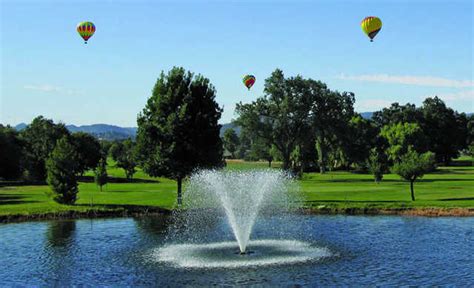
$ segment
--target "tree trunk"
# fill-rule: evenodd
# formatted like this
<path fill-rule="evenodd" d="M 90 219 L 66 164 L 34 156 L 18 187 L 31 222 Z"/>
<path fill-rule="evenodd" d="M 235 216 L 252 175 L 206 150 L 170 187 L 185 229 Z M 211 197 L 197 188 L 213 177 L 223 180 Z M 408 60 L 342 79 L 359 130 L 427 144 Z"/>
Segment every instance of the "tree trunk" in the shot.
<path fill-rule="evenodd" d="M 268 167 L 271 168 L 271 166 L 272 160 L 268 160 Z"/>
<path fill-rule="evenodd" d="M 285 153 L 282 155 L 283 159 L 283 170 L 289 170 L 290 166 L 290 153 Z"/>
<path fill-rule="evenodd" d="M 324 143 L 324 139 L 317 139 L 316 142 L 316 147 L 318 154 L 318 164 L 320 168 L 320 173 L 323 174 L 326 172 L 326 151 Z"/>
<path fill-rule="evenodd" d="M 411 197 L 412 201 L 415 201 L 414 188 L 414 181 L 416 180 L 411 180 L 410 183 Z"/>
<path fill-rule="evenodd" d="M 177 190 L 177 200 L 178 206 L 181 206 L 182 204 L 182 179 L 180 176 L 177 180 L 177 185 L 178 183 Z"/>
<path fill-rule="evenodd" d="M 447 155 L 444 156 L 444 161 L 443 161 L 445 166 L 449 166 L 451 161 L 449 160 L 451 160 L 449 156 Z"/>

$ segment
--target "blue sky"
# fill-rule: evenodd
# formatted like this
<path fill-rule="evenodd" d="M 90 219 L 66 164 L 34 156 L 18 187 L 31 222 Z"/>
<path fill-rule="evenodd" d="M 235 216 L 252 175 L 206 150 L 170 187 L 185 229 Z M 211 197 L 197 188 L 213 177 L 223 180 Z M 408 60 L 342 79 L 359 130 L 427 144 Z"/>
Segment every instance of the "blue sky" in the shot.
<path fill-rule="evenodd" d="M 377 110 L 393 102 L 421 104 L 425 97 L 439 95 L 448 105 L 461 112 L 474 112 L 473 53 L 473 5 L 471 1 L 191 1 L 159 2 L 155 1 L 23 1 L 1 0 L 1 77 L 0 122 L 4 124 L 28 123 L 39 114 L 55 120 L 78 125 L 97 123 L 136 126 L 136 116 L 143 108 L 159 73 L 177 65 L 208 77 L 217 89 L 217 101 L 225 108 L 221 123 L 229 122 L 234 116 L 234 106 L 238 101 L 249 102 L 262 95 L 264 79 L 276 68 L 282 69 L 286 76 L 301 75 L 326 82 L 331 89 L 354 92 L 356 96 L 356 110 L 360 112 Z M 383 20 L 383 28 L 372 44 L 362 32 L 359 24 L 364 16 L 375 15 Z M 75 30 L 77 23 L 86 20 L 94 22 L 98 29 L 86 46 Z M 245 73 L 257 76 L 257 82 L 249 93 L 240 80 Z"/>

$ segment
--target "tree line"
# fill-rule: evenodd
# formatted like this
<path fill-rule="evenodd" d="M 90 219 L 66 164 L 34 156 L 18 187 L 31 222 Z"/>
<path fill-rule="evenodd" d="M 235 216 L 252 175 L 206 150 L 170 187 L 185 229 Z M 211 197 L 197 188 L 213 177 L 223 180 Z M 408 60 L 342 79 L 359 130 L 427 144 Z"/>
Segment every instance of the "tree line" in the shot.
<path fill-rule="evenodd" d="M 0 125 L 0 179 L 22 181 L 38 184 L 48 183 L 52 189 L 51 198 L 59 203 L 72 204 L 76 201 L 78 191 L 77 184 L 78 177 L 82 176 L 87 170 L 95 170 L 95 181 L 102 192 L 102 188 L 108 180 L 106 166 L 107 157 L 110 153 L 119 168 L 124 168 L 127 179 L 131 179 L 135 172 L 136 162 L 131 154 L 135 153 L 135 146 L 131 140 L 111 142 L 97 139 L 92 135 L 82 132 L 70 133 L 62 123 L 54 123 L 51 119 L 47 119 L 42 116 L 37 116 L 24 130 L 18 131 L 11 127 Z"/>
<path fill-rule="evenodd" d="M 392 171 L 409 181 L 412 187 L 414 181 L 435 168 L 436 164 L 447 165 L 463 151 L 474 155 L 474 115 L 468 116 L 464 113 L 459 113 L 450 108 L 438 97 L 427 98 L 419 108 L 412 104 L 401 105 L 397 103 L 374 113 L 372 119 L 365 119 L 354 111 L 355 98 L 353 93 L 335 91 L 328 88 L 323 82 L 299 76 L 287 77 L 278 68 L 265 80 L 264 95 L 251 103 L 238 103 L 236 107 L 237 118 L 233 123 L 241 127 L 240 137 L 231 129 L 225 131 L 223 139 L 225 147 L 232 157 L 254 160 L 267 160 L 270 166 L 273 160 L 281 160 L 283 169 L 292 171 L 298 176 L 304 172 L 317 171 L 324 173 L 328 170 L 344 169 L 373 173 L 376 182 L 382 180 L 383 174 Z M 415 199 L 412 188 L 412 199 Z"/>
<path fill-rule="evenodd" d="M 342 169 L 373 173 L 376 182 L 383 180 L 383 174 L 393 171 L 412 183 L 440 164 L 448 164 L 463 151 L 474 154 L 474 117 L 452 110 L 439 97 L 427 98 L 419 108 L 412 104 L 401 105 L 397 103 L 374 113 L 372 119 L 365 119 L 354 111 L 355 95 L 350 92 L 331 91 L 324 82 L 298 76 L 286 77 L 278 68 L 265 81 L 264 95 L 249 103 L 238 103 L 236 107 L 237 118 L 234 123 L 242 128 L 239 136 L 231 129 L 226 130 L 222 140 L 219 136 L 221 125 L 217 124 L 223 110 L 215 100 L 216 90 L 207 78 L 176 67 L 165 73 L 161 73 L 144 108 L 137 118 L 138 128 L 136 141 L 128 140 L 117 142 L 100 141 L 85 133 L 70 133 L 63 124 L 38 116 L 23 130 L 19 132 L 10 127 L 0 126 L 0 178 L 32 181 L 49 183 L 53 190 L 51 197 L 60 203 L 73 204 L 78 193 L 77 178 L 88 170 L 95 170 L 95 180 L 101 188 L 107 181 L 106 158 L 109 154 L 119 167 L 124 169 L 127 179 L 131 180 L 138 167 L 152 177 L 168 177 L 177 181 L 177 199 L 181 202 L 182 181 L 196 169 L 221 167 L 225 165 L 223 158 L 224 147 L 235 158 L 268 161 L 270 166 L 273 160 L 281 161 L 283 169 L 291 171 L 296 175 L 311 171 L 324 173 L 328 170 Z M 416 199 L 412 188 L 412 200 Z"/>

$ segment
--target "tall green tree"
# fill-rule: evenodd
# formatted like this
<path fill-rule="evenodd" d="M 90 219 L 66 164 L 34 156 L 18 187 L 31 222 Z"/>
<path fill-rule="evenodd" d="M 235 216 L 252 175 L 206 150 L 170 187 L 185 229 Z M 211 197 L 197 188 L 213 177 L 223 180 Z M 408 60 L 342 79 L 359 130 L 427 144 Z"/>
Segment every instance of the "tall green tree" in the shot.
<path fill-rule="evenodd" d="M 286 78 L 281 70 L 277 69 L 265 81 L 264 96 L 249 104 L 237 103 L 236 112 L 239 116 L 236 122 L 245 130 L 254 133 L 258 137 L 263 139 L 277 149 L 282 158 L 283 164 L 283 169 L 287 170 L 291 168 L 291 157 L 298 144 L 302 142 L 302 138 L 311 130 L 310 112 L 314 99 L 321 89 L 327 88 L 324 84 L 318 81 L 304 79 L 300 76 Z"/>
<path fill-rule="evenodd" d="M 331 91 L 328 89 L 324 89 L 322 93 L 317 94 L 316 100 L 314 105 L 312 105 L 312 123 L 315 130 L 316 140 L 316 148 L 319 159 L 320 172 L 324 174 L 328 163 L 328 155 L 332 150 L 336 150 L 337 147 L 341 147 L 344 136 L 348 128 L 349 122 L 354 115 L 354 110 L 353 105 L 355 101 L 354 94 L 349 92 L 345 92 L 341 93 L 336 91 Z"/>
<path fill-rule="evenodd" d="M 414 186 L 414 182 L 418 179 L 422 178 L 424 174 L 432 170 L 435 162 L 435 157 L 432 152 L 428 152 L 421 154 L 417 152 L 411 147 L 409 147 L 408 151 L 400 157 L 400 161 L 395 163 L 392 169 L 394 173 L 398 174 L 402 178 L 410 182 L 410 187 L 411 197 L 412 201 L 415 201 Z"/>
<path fill-rule="evenodd" d="M 89 134 L 82 132 L 76 132 L 71 135 L 71 140 L 76 149 L 78 158 L 77 160 L 78 168 L 78 173 L 82 175 L 85 171 L 93 169 L 97 166 L 101 158 L 103 157 L 100 143 L 95 137 Z"/>
<path fill-rule="evenodd" d="M 138 128 L 137 139 L 139 160 L 142 167 L 146 173 L 153 177 L 160 176 L 168 177 L 177 180 L 177 193 L 178 205 L 182 200 L 182 180 L 197 168 L 210 168 L 224 165 L 222 141 L 219 135 L 221 126 L 218 124 L 222 111 L 215 99 L 216 91 L 207 78 L 186 71 L 182 68 L 175 67 L 167 74 L 161 73 L 153 89 L 152 95 L 149 99 L 145 107 L 138 117 Z"/>
<path fill-rule="evenodd" d="M 421 124 L 424 133 L 427 137 L 427 149 L 435 153 L 437 162 L 449 165 L 451 159 L 459 156 L 459 151 L 467 147 L 468 132 L 467 127 L 468 120 L 465 114 L 460 114 L 448 107 L 446 105 L 440 98 L 435 97 L 433 98 L 426 98 L 421 108 L 424 118 Z"/>
<path fill-rule="evenodd" d="M 106 166 L 106 161 L 105 159 L 101 159 L 98 164 L 94 172 L 94 179 L 96 184 L 100 187 L 100 191 L 102 192 L 102 187 L 107 184 L 108 180 L 108 178 Z"/>
<path fill-rule="evenodd" d="M 407 153 L 410 146 L 419 151 L 423 149 L 420 143 L 424 136 L 421 129 L 419 125 L 415 123 L 398 123 L 384 126 L 381 130 L 380 135 L 386 139 L 389 145 L 387 150 L 387 154 L 390 160 L 396 162 L 400 162 L 401 156 Z"/>
<path fill-rule="evenodd" d="M 224 132 L 223 139 L 223 144 L 225 149 L 231 154 L 232 158 L 236 159 L 236 153 L 240 144 L 239 138 L 234 129 L 230 128 Z"/>
<path fill-rule="evenodd" d="M 76 202 L 78 191 L 78 185 L 76 177 L 77 165 L 76 158 L 77 160 L 77 154 L 74 147 L 70 142 L 67 136 L 63 136 L 58 142 L 46 162 L 47 174 L 47 181 L 52 191 L 50 195 L 55 202 L 62 204 L 72 205 Z"/>
<path fill-rule="evenodd" d="M 56 144 L 58 140 L 65 136 L 69 136 L 69 133 L 64 124 L 55 124 L 52 120 L 44 118 L 43 116 L 37 116 L 20 134 L 21 138 L 25 141 L 25 165 L 30 179 L 37 181 L 46 181 L 46 168 L 45 163 Z"/>
<path fill-rule="evenodd" d="M 20 139 L 17 131 L 11 127 L 7 126 L 0 125 L 0 178 L 11 180 L 20 178 L 22 174 L 23 170 L 23 154 L 24 142 Z"/>

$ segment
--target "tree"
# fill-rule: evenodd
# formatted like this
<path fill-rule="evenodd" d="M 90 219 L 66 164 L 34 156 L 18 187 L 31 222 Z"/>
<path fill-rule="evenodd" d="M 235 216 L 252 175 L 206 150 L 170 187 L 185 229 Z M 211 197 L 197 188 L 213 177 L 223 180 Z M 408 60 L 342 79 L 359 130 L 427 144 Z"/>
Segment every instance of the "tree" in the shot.
<path fill-rule="evenodd" d="M 354 163 L 359 168 L 364 168 L 365 165 L 371 153 L 371 149 L 376 145 L 377 137 L 379 133 L 378 129 L 373 125 L 372 121 L 363 118 L 359 115 L 353 117 L 349 122 L 347 132 L 341 135 L 342 140 L 341 146 L 342 146 L 349 166 Z"/>
<path fill-rule="evenodd" d="M 46 168 L 45 163 L 56 144 L 58 140 L 65 136 L 69 136 L 69 133 L 64 124 L 55 124 L 51 119 L 46 119 L 42 116 L 38 116 L 19 134 L 24 141 L 25 145 L 24 153 L 25 157 L 25 164 L 28 175 L 32 180 L 41 181 L 46 180 Z"/>
<path fill-rule="evenodd" d="M 287 170 L 291 168 L 291 156 L 298 144 L 302 142 L 303 136 L 307 135 L 311 125 L 309 116 L 314 99 L 321 89 L 327 88 L 322 82 L 304 79 L 300 76 L 286 78 L 281 70 L 277 69 L 265 81 L 264 96 L 249 104 L 237 103 L 236 112 L 239 116 L 236 122 L 246 131 L 252 133 L 251 138 L 260 137 L 277 149 L 282 158 L 283 164 L 283 169 Z"/>
<path fill-rule="evenodd" d="M 250 158 L 257 160 L 257 161 L 262 159 L 267 161 L 268 163 L 268 167 L 271 168 L 271 164 L 273 160 L 272 147 L 272 146 L 267 143 L 266 143 L 265 139 L 259 138 L 255 138 L 251 145 L 249 154 Z"/>
<path fill-rule="evenodd" d="M 241 131 L 239 137 L 239 144 L 240 144 L 237 151 L 237 158 L 247 160 L 251 158 L 251 154 L 250 156 L 252 142 L 250 136 L 249 137 L 250 132 L 245 129 L 241 129 Z"/>
<path fill-rule="evenodd" d="M 423 113 L 424 119 L 421 125 L 423 131 L 427 138 L 427 149 L 435 153 L 437 162 L 449 165 L 451 159 L 459 156 L 459 151 L 467 147 L 468 129 L 467 125 L 468 121 L 466 116 L 464 113 L 460 114 L 445 105 L 443 101 L 437 97 L 432 98 L 426 98 L 421 109 Z"/>
<path fill-rule="evenodd" d="M 432 170 L 435 162 L 434 154 L 431 152 L 427 152 L 423 154 L 420 154 L 413 149 L 413 147 L 409 147 L 408 151 L 400 157 L 400 161 L 394 164 L 393 169 L 392 167 L 393 172 L 397 174 L 404 179 L 410 182 L 411 199 L 415 202 L 414 187 L 414 182 L 418 179 L 422 178 L 424 174 Z"/>
<path fill-rule="evenodd" d="M 145 107 L 138 117 L 138 127 L 137 138 L 139 162 L 146 173 L 153 177 L 160 176 L 168 177 L 177 180 L 177 194 L 178 206 L 182 201 L 182 180 L 196 169 L 201 168 L 209 168 L 224 166 L 222 141 L 219 135 L 221 126 L 217 123 L 221 116 L 222 110 L 215 101 L 216 91 L 207 78 L 186 71 L 182 68 L 175 67 L 166 75 L 162 72 L 153 89 L 152 95 L 149 99 Z"/>
<path fill-rule="evenodd" d="M 102 186 L 106 185 L 108 182 L 108 178 L 106 166 L 106 160 L 102 159 L 101 159 L 98 164 L 98 165 L 95 170 L 95 175 L 94 180 L 95 178 L 95 182 L 100 188 L 101 193 L 102 191 Z"/>
<path fill-rule="evenodd" d="M 414 123 L 398 123 L 396 124 L 390 124 L 383 127 L 380 133 L 380 135 L 386 139 L 389 145 L 387 152 L 389 159 L 395 162 L 400 162 L 401 156 L 407 153 L 410 146 L 419 152 L 421 152 L 422 148 L 420 143 L 424 137 L 421 129 L 419 125 Z"/>
<path fill-rule="evenodd" d="M 124 152 L 124 146 L 122 142 L 123 141 L 115 141 L 110 147 L 109 151 L 108 151 L 110 155 L 114 161 L 118 162 L 118 160 Z"/>
<path fill-rule="evenodd" d="M 113 142 L 106 140 L 101 140 L 99 141 L 101 148 L 101 159 L 107 159 L 108 154 L 109 156 L 111 146 L 113 145 Z"/>
<path fill-rule="evenodd" d="M 474 114 L 471 114 L 467 119 L 467 125 L 466 123 L 467 129 L 467 136 L 466 143 L 468 146 L 472 144 L 474 144 Z"/>
<path fill-rule="evenodd" d="M 321 173 L 325 173 L 328 162 L 328 156 L 330 152 L 342 146 L 342 141 L 341 141 L 346 133 L 349 122 L 354 115 L 354 110 L 353 105 L 355 101 L 354 94 L 349 92 L 340 93 L 336 91 L 331 91 L 328 89 L 324 89 L 322 93 L 317 94 L 316 100 L 312 107 L 312 121 L 316 137 L 316 143 L 315 147 L 318 154 L 318 161 Z"/>
<path fill-rule="evenodd" d="M 57 143 L 46 163 L 47 175 L 47 182 L 50 186 L 52 191 L 50 195 L 56 203 L 71 205 L 74 204 L 77 198 L 78 190 L 78 184 L 76 179 L 77 163 L 75 159 L 77 159 L 77 154 L 74 147 L 70 142 L 67 136 L 63 136 Z"/>
<path fill-rule="evenodd" d="M 22 175 L 23 169 L 22 164 L 24 143 L 19 137 L 18 133 L 12 128 L 8 126 L 4 126 L 0 124 L 0 178 L 7 179 L 18 179 Z"/>
<path fill-rule="evenodd" d="M 423 122 L 423 112 L 419 109 L 413 104 L 408 103 L 405 105 L 401 105 L 396 102 L 391 104 L 391 106 L 387 108 L 383 108 L 381 111 L 377 111 L 373 113 L 372 119 L 377 127 L 380 129 L 384 126 L 393 124 L 402 123 L 415 123 L 419 124 Z"/>
<path fill-rule="evenodd" d="M 131 139 L 127 139 L 121 143 L 121 155 L 120 153 L 116 159 L 115 159 L 117 163 L 117 167 L 124 169 L 126 176 L 127 180 L 132 180 L 133 176 L 136 171 L 137 161 L 136 148 L 135 143 L 133 143 Z"/>
<path fill-rule="evenodd" d="M 383 180 L 383 175 L 384 173 L 387 169 L 386 157 L 384 153 L 375 147 L 370 150 L 369 156 L 367 160 L 367 166 L 370 172 L 374 176 L 374 180 L 377 184 L 378 183 Z"/>
<path fill-rule="evenodd" d="M 228 150 L 231 154 L 232 158 L 236 159 L 236 154 L 235 154 L 240 144 L 239 138 L 234 129 L 230 128 L 231 129 L 228 129 L 224 132 L 223 141 L 224 148 Z"/>
<path fill-rule="evenodd" d="M 89 134 L 82 132 L 76 132 L 71 135 L 71 140 L 76 149 L 78 158 L 77 157 L 78 170 L 77 172 L 82 175 L 85 171 L 96 168 L 101 158 L 103 157 L 100 143 L 96 138 Z"/>

